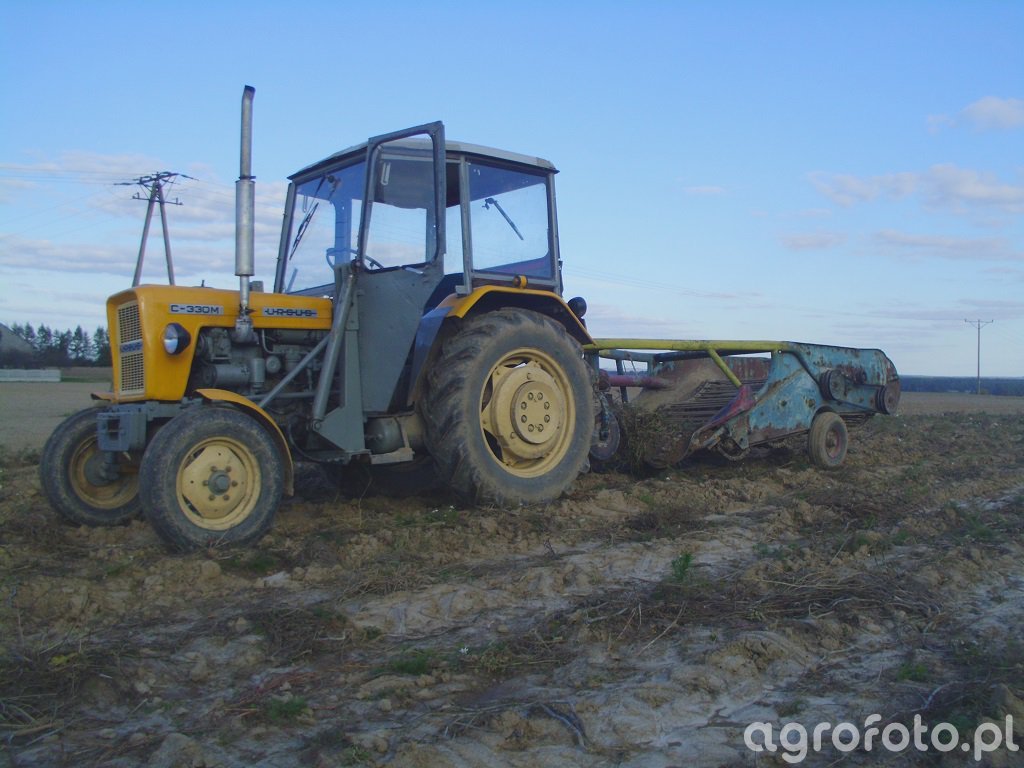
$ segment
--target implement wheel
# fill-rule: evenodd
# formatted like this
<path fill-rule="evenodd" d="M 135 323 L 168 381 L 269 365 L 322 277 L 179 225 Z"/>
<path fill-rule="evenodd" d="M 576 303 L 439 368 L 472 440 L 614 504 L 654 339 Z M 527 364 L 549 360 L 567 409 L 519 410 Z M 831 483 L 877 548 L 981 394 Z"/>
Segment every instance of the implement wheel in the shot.
<path fill-rule="evenodd" d="M 108 464 L 106 455 L 97 446 L 97 408 L 88 408 L 70 417 L 57 427 L 45 445 L 40 462 L 41 487 L 54 508 L 69 522 L 80 525 L 99 526 L 112 526 L 126 523 L 140 513 L 138 467 L 132 464 L 128 454 L 118 454 L 116 464 Z"/>
<path fill-rule="evenodd" d="M 172 419 L 157 433 L 143 457 L 140 475 L 140 493 L 147 518 L 161 537 L 175 550 L 188 551 L 216 544 L 248 544 L 261 538 L 269 529 L 283 493 L 284 462 L 274 441 L 266 429 L 251 417 L 233 409 L 214 406 L 194 406 Z"/>
<path fill-rule="evenodd" d="M 469 319 L 457 334 L 446 341 L 428 376 L 428 386 L 421 411 L 427 426 L 426 439 L 441 478 L 469 503 L 485 502 L 506 506 L 549 501 L 568 491 L 580 472 L 585 469 L 595 421 L 593 388 L 579 346 L 569 337 L 564 328 L 543 315 L 528 310 L 504 309 Z"/>
<path fill-rule="evenodd" d="M 824 411 L 815 416 L 812 422 L 808 437 L 808 453 L 813 463 L 820 468 L 829 469 L 840 466 L 845 459 L 848 446 L 848 434 L 846 426 L 841 417 L 835 413 Z"/>

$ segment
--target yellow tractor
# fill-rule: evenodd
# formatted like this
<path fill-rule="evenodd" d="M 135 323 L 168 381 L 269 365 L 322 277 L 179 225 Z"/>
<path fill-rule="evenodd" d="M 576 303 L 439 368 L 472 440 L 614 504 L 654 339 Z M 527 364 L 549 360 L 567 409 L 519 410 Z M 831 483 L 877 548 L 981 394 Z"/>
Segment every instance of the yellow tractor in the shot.
<path fill-rule="evenodd" d="M 114 294 L 106 301 L 113 361 L 113 392 L 96 395 L 101 404 L 70 417 L 50 438 L 41 461 L 42 484 L 55 508 L 73 523 L 117 525 L 142 512 L 171 546 L 182 551 L 211 544 L 253 542 L 268 530 L 283 494 L 293 493 L 295 459 L 322 463 L 336 476 L 359 471 L 382 484 L 408 487 L 441 482 L 469 501 L 508 505 L 545 501 L 561 495 L 585 468 L 595 422 L 595 389 L 580 347 L 591 340 L 581 320 L 583 302 L 570 306 L 562 297 L 552 165 L 545 160 L 446 140 L 441 122 L 377 137 L 295 173 L 288 190 L 273 293 L 249 281 L 254 273 L 251 154 L 252 88 L 243 97 L 241 172 L 236 188 L 236 269 L 239 291 L 147 284 Z"/>

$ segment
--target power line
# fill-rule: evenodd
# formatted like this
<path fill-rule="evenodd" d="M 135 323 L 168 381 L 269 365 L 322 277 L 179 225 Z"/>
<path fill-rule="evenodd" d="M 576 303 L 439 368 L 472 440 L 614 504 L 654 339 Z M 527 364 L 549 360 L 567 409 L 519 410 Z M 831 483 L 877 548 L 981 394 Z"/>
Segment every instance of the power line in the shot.
<path fill-rule="evenodd" d="M 965 319 L 964 322 L 974 326 L 977 328 L 977 395 L 981 394 L 980 358 L 981 338 L 981 328 L 986 325 L 991 324 L 995 321 L 991 320 L 987 321 L 977 320 L 969 320 Z"/>

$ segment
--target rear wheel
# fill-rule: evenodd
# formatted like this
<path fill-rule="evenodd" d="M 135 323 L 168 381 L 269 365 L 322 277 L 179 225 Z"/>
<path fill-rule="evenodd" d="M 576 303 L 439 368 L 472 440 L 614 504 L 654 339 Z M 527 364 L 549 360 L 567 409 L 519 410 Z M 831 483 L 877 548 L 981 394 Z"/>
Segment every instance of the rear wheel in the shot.
<path fill-rule="evenodd" d="M 144 455 L 141 468 L 140 493 L 147 518 L 161 537 L 175 550 L 189 551 L 215 544 L 246 544 L 259 540 L 269 529 L 283 493 L 284 461 L 271 435 L 250 416 L 228 408 L 213 406 L 196 406 L 171 419 L 155 436 Z"/>
<path fill-rule="evenodd" d="M 40 462 L 41 487 L 54 508 L 67 520 L 75 524 L 94 526 L 112 526 L 124 523 L 137 516 L 141 508 L 138 493 L 139 484 L 138 467 L 132 463 L 130 455 L 125 453 L 111 457 L 99 450 L 97 436 L 97 408 L 88 408 L 73 415 L 59 425 L 47 441 Z"/>
<path fill-rule="evenodd" d="M 470 503 L 487 502 L 503 506 L 550 501 L 568 490 L 586 465 L 595 421 L 593 388 L 579 348 L 562 327 L 541 314 L 525 310 L 505 309 L 473 318 L 454 336 L 446 341 L 428 376 L 428 386 L 421 411 L 427 426 L 427 442 L 441 478 Z"/>
<path fill-rule="evenodd" d="M 808 437 L 808 452 L 812 461 L 816 466 L 827 469 L 835 468 L 841 465 L 845 459 L 848 446 L 848 433 L 845 423 L 837 413 L 824 411 L 815 416 L 812 422 Z"/>

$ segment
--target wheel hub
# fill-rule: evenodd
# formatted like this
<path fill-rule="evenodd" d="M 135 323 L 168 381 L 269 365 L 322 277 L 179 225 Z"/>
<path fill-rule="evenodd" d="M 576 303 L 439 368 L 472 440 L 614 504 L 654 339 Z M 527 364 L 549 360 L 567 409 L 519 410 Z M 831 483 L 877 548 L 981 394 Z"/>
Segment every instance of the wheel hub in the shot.
<path fill-rule="evenodd" d="M 515 459 L 536 459 L 545 456 L 556 444 L 565 420 L 566 404 L 564 395 L 554 378 L 535 363 L 531 362 L 508 370 L 497 369 L 491 378 L 494 391 L 488 410 L 488 429 L 497 439 L 507 457 Z"/>
<path fill-rule="evenodd" d="M 205 447 L 196 454 L 181 474 L 181 490 L 195 513 L 205 519 L 220 519 L 231 515 L 245 499 L 248 477 L 244 465 L 226 445 L 214 444 Z"/>

